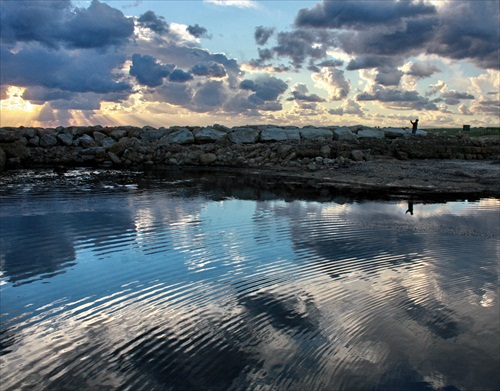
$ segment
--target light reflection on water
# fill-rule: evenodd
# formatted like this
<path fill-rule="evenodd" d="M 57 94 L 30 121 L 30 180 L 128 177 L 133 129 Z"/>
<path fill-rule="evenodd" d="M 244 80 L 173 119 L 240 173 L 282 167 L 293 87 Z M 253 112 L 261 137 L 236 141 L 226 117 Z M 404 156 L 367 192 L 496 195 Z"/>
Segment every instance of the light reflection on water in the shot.
<path fill-rule="evenodd" d="M 28 179 L 9 179 L 2 185 L 0 222 L 1 310 L 0 362 L 3 389 L 127 389 L 204 390 L 208 389 L 337 390 L 456 390 L 499 389 L 499 317 L 498 288 L 500 230 L 499 199 L 428 204 L 415 201 L 410 215 L 407 200 L 361 202 L 284 200 L 261 191 L 260 199 L 236 198 L 223 189 L 200 190 L 199 178 L 180 182 L 132 175 L 126 178 L 103 178 L 83 172 L 70 172 L 64 179 L 47 172 L 37 172 Z"/>

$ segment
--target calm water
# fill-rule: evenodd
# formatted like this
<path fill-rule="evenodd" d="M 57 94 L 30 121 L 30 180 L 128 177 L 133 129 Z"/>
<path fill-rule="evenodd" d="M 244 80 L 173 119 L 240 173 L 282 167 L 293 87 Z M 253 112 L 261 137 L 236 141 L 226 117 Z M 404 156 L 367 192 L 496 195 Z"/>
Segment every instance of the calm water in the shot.
<path fill-rule="evenodd" d="M 232 390 L 499 390 L 499 297 L 500 199 L 425 204 L 415 199 L 411 215 L 406 200 L 353 202 L 345 198 L 291 199 L 264 189 L 245 187 L 224 177 L 216 181 L 201 178 L 165 177 L 135 173 L 114 176 L 97 171 L 70 171 L 61 176 L 45 170 L 24 175 L 1 177 L 0 246 L 1 321 L 0 356 L 2 390 Z"/>

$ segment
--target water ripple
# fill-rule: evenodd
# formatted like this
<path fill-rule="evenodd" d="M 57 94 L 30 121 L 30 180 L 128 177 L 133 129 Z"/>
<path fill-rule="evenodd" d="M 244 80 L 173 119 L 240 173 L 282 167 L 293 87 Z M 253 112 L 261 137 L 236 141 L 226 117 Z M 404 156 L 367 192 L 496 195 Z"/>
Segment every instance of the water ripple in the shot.
<path fill-rule="evenodd" d="M 230 198 L 213 200 L 200 196 L 185 197 L 180 181 L 152 187 L 97 182 L 78 188 L 58 181 L 56 188 L 40 187 L 36 180 L 29 187 L 9 185 L 7 197 L 2 196 L 1 223 L 1 286 L 0 366 L 3 390 L 33 389 L 214 390 L 274 389 L 278 390 L 429 389 L 498 389 L 498 257 L 499 253 L 498 200 L 488 199 L 473 203 L 415 204 L 413 217 L 405 213 L 407 205 L 398 201 L 342 204 L 298 201 L 250 201 Z M 51 176 L 38 178 L 46 186 Z"/>

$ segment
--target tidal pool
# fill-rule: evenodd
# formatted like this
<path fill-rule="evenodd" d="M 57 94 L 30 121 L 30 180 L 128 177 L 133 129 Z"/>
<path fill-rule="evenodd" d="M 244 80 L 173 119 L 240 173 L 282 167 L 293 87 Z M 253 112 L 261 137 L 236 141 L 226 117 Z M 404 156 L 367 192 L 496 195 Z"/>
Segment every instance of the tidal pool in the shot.
<path fill-rule="evenodd" d="M 0 297 L 1 301 L 0 360 L 2 390 L 487 390 L 500 389 L 500 322 L 499 317 L 500 199 L 461 200 L 430 204 L 417 199 L 353 200 L 347 197 L 293 198 L 266 187 L 236 185 L 229 177 L 211 178 L 200 176 L 72 170 L 62 173 L 41 170 L 16 172 L 0 177 Z"/>

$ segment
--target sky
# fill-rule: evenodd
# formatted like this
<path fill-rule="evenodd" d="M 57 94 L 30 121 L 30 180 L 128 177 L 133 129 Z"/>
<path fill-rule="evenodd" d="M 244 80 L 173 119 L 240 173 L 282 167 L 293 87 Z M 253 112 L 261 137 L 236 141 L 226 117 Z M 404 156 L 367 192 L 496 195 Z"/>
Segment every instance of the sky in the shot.
<path fill-rule="evenodd" d="M 0 0 L 0 60 L 1 126 L 31 126 L 48 127 L 78 125 L 189 126 L 265 124 L 304 126 L 366 125 L 371 126 L 411 126 L 409 120 L 418 118 L 421 127 L 500 126 L 500 1 L 420 0 L 335 0 L 331 1 L 213 0 L 122 0 Z"/>

